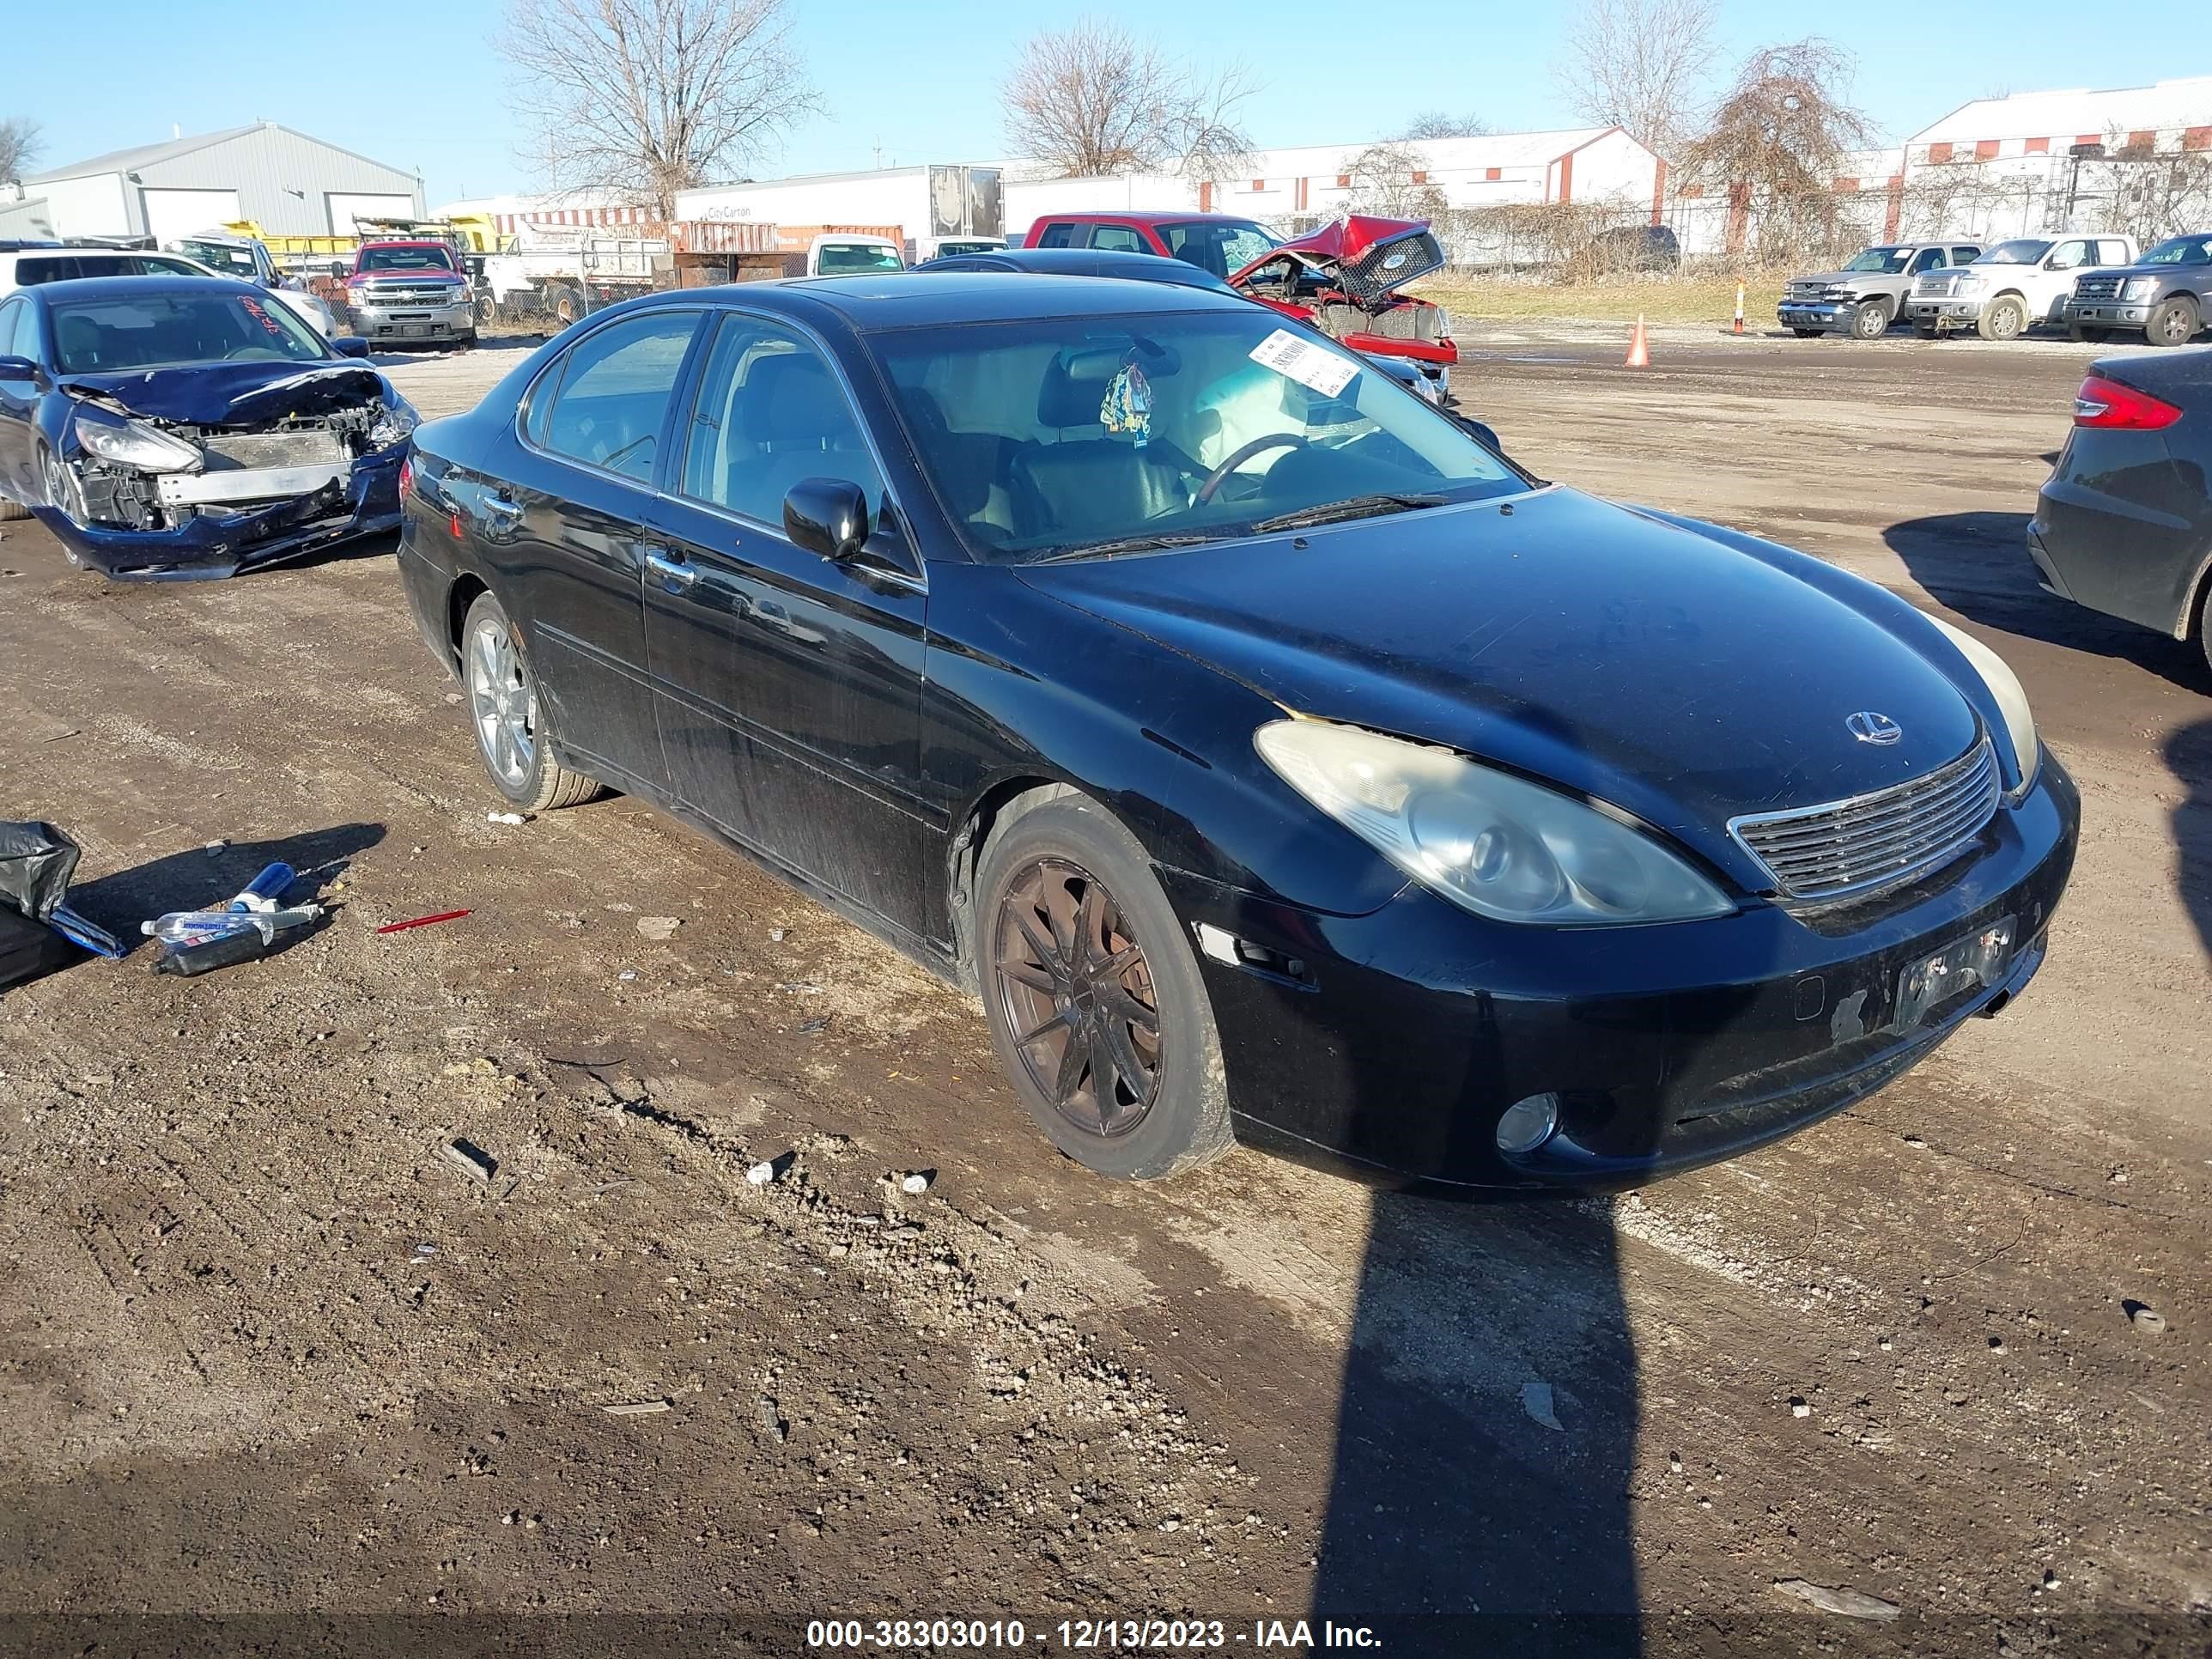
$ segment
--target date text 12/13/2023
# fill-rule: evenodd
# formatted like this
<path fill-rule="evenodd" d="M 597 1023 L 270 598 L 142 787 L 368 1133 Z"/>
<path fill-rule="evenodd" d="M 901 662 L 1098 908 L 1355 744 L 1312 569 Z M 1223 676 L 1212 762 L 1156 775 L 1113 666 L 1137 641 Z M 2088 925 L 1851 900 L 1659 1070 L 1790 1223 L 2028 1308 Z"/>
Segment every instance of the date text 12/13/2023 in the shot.
<path fill-rule="evenodd" d="M 1059 1620 L 1039 1628 L 1037 1640 L 1043 1652 L 1087 1652 L 1141 1650 L 1204 1653 L 1231 1650 L 1373 1649 L 1382 1644 L 1370 1626 L 1299 1620 L 1254 1620 L 1248 1627 L 1220 1620 L 1098 1618 Z M 1030 1643 L 1030 1628 L 1018 1620 L 810 1620 L 805 1635 L 811 1649 L 858 1650 L 1023 1650 Z"/>

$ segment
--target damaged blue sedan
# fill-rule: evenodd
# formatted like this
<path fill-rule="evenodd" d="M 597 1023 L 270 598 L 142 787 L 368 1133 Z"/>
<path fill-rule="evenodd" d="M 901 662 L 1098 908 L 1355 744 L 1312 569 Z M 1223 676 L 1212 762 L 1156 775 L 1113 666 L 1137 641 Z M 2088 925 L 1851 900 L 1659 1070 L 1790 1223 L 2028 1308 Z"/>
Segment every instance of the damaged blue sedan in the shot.
<path fill-rule="evenodd" d="M 58 538 L 70 561 L 118 579 L 212 579 L 316 552 L 398 524 L 398 475 L 418 415 L 376 369 L 361 362 L 362 342 L 325 340 L 252 284 L 216 278 L 120 277 L 62 282 L 21 289 L 0 303 L 0 517 L 35 516 Z"/>

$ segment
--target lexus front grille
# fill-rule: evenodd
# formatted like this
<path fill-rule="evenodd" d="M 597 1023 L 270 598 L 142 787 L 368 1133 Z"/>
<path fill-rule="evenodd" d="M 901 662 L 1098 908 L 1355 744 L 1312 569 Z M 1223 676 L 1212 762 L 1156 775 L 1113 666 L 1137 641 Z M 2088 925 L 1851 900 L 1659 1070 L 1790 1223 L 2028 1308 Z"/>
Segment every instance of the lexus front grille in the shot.
<path fill-rule="evenodd" d="M 1735 817 L 1729 824 L 1733 836 L 1765 868 L 1784 899 L 1813 905 L 1872 895 L 1931 872 L 1962 854 L 1987 825 L 1996 809 L 2001 788 L 1993 747 L 1985 736 L 1968 753 L 1924 776 L 1869 793 L 1818 805 Z"/>

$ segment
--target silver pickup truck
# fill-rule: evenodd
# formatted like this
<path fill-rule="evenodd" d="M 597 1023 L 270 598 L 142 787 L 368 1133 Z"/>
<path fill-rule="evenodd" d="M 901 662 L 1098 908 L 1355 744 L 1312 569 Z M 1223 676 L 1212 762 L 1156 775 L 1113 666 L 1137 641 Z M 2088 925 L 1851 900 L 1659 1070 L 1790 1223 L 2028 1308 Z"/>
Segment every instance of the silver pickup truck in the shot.
<path fill-rule="evenodd" d="M 1923 273 L 1969 262 L 1982 251 L 1976 244 L 1948 241 L 1869 246 L 1837 271 L 1790 278 L 1777 311 L 1780 322 L 1802 338 L 1826 332 L 1842 332 L 1858 339 L 1879 339 L 1902 314 L 1914 283 Z"/>

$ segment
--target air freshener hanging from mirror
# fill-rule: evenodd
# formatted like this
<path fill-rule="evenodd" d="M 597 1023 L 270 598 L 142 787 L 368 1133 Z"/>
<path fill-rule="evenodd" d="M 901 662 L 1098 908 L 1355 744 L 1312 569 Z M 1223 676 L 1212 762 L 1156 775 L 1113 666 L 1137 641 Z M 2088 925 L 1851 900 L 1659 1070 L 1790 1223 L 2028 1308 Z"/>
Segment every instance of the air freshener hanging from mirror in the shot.
<path fill-rule="evenodd" d="M 1149 383 L 1141 368 L 1133 362 L 1123 365 L 1109 382 L 1101 406 L 1100 419 L 1109 433 L 1133 434 L 1134 447 L 1142 448 L 1148 443 L 1152 410 L 1152 396 Z"/>

